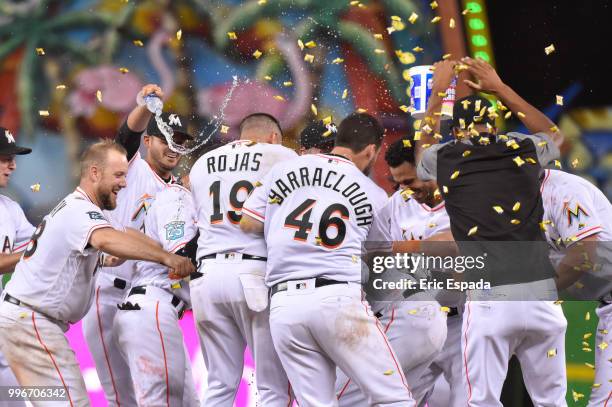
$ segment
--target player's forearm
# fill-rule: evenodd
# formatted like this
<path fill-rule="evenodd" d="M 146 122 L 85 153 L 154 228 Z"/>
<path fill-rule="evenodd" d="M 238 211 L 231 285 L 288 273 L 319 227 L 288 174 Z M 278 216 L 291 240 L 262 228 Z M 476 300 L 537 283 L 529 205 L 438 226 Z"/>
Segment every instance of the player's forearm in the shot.
<path fill-rule="evenodd" d="M 458 254 L 458 249 L 451 232 L 442 232 L 423 240 L 417 240 L 397 241 L 393 242 L 393 247 L 392 251 L 395 253 L 422 253 L 431 256 L 454 256 Z"/>
<path fill-rule="evenodd" d="M 11 273 L 21 257 L 21 252 L 16 253 L 6 254 L 0 254 L 0 274 Z"/>
<path fill-rule="evenodd" d="M 586 272 L 592 272 L 594 265 L 598 263 L 596 249 L 597 237 L 588 237 L 569 247 L 565 255 L 557 267 L 556 272 L 556 284 L 558 290 L 563 290 L 568 288 L 578 281 Z"/>
<path fill-rule="evenodd" d="M 132 238 L 133 238 L 139 241 L 144 244 L 149 244 L 154 245 L 161 248 L 162 246 L 160 243 L 152 239 L 145 234 L 137 230 L 128 227 L 125 229 L 125 233 Z"/>
<path fill-rule="evenodd" d="M 151 261 L 162 264 L 169 254 L 153 241 L 134 237 L 127 233 L 118 231 L 111 228 L 103 228 L 93 232 L 90 239 L 90 244 L 94 247 L 106 253 L 123 259 Z"/>
<path fill-rule="evenodd" d="M 150 119 L 152 114 L 147 108 L 146 106 L 136 106 L 129 114 L 126 122 L 129 129 L 135 132 L 141 132 L 145 130 Z"/>
<path fill-rule="evenodd" d="M 517 116 L 526 127 L 531 134 L 540 133 L 547 133 L 558 147 L 563 143 L 563 134 L 559 131 L 553 131 L 555 124 L 542 112 L 530 104 L 519 95 L 510 87 L 504 84 L 495 94 L 510 110 L 513 114 Z"/>
<path fill-rule="evenodd" d="M 245 233 L 252 233 L 263 234 L 264 230 L 264 224 L 258 220 L 244 213 L 240 222 L 240 226 L 241 230 Z"/>

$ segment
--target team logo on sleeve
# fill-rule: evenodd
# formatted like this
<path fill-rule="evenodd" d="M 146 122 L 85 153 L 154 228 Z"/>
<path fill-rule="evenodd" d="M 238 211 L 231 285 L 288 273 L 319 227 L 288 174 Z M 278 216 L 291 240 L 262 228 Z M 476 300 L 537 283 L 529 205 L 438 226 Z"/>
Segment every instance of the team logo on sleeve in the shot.
<path fill-rule="evenodd" d="M 166 232 L 166 241 L 178 240 L 184 236 L 184 228 L 185 222 L 181 221 L 174 221 L 165 225 L 164 228 Z"/>
<path fill-rule="evenodd" d="M 103 215 L 99 212 L 95 211 L 89 211 L 87 213 L 92 220 L 106 220 Z"/>
<path fill-rule="evenodd" d="M 581 215 L 585 215 L 583 216 L 587 217 L 591 216 L 581 207 L 579 203 L 576 203 L 574 210 L 571 208 L 569 202 L 565 202 L 564 207 L 564 211 L 566 211 L 567 215 L 568 226 L 572 225 L 574 218 L 578 223 L 580 228 L 584 227 L 584 223 L 580 223 L 581 219 Z"/>

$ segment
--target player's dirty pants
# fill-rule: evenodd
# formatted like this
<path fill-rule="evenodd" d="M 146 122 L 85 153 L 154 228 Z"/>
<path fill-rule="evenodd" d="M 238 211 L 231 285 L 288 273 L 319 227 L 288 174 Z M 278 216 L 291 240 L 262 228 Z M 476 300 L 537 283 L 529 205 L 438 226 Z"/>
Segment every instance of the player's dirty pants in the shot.
<path fill-rule="evenodd" d="M 417 389 L 416 384 L 420 382 L 421 377 L 433 360 L 440 352 L 446 338 L 446 316 L 437 302 L 425 299 L 430 297 L 423 293 L 419 293 L 412 297 L 423 295 L 423 301 L 417 300 L 409 300 L 390 303 L 381 311 L 382 315 L 379 320 L 397 357 L 412 392 L 413 398 L 418 402 L 425 394 L 426 388 Z M 337 368 L 336 391 L 339 406 L 353 407 L 368 406 L 367 398 L 354 381 L 349 379 L 341 370 Z"/>
<path fill-rule="evenodd" d="M 508 363 L 512 355 L 516 355 L 521 365 L 525 385 L 535 407 L 560 407 L 567 406 L 565 399 L 567 385 L 565 359 L 565 333 L 567 325 L 561 306 L 549 301 L 467 301 L 463 321 L 462 345 L 464 360 L 464 375 L 468 397 L 468 407 L 490 407 L 503 406 L 499 400 L 503 384 L 507 374 Z"/>
<path fill-rule="evenodd" d="M 115 276 L 102 271 L 98 276 L 96 283 L 94 302 L 83 320 L 82 326 L 84 337 L 95 363 L 96 370 L 109 407 L 133 407 L 137 405 L 128 364 L 121 355 L 113 330 L 113 321 L 118 310 L 117 305 L 123 301 L 129 290 L 129 282 L 123 290 L 114 285 Z"/>
<path fill-rule="evenodd" d="M 177 307 L 171 304 L 173 295 L 163 289 L 147 285 L 145 294 L 135 294 L 128 296 L 125 300 L 133 305 L 137 304 L 140 309 L 130 310 L 119 310 L 115 318 L 115 334 L 120 351 L 129 364 L 138 405 L 144 407 L 194 407 L 199 405 L 192 374 L 190 362 L 179 325 L 178 308 L 182 307 L 182 301 Z"/>
<path fill-rule="evenodd" d="M 0 351 L 0 386 L 12 386 L 10 387 L 18 386 L 17 380 L 14 375 L 8 363 Z M 4 401 L 0 400 L 0 407 L 20 407 L 25 406 L 25 402 L 13 401 Z"/>
<path fill-rule="evenodd" d="M 75 355 L 64 334 L 67 326 L 52 320 L 24 306 L 18 306 L 5 301 L 0 301 L 0 350 L 5 356 L 18 381 L 20 386 L 57 386 L 65 389 L 67 401 L 43 402 L 31 401 L 33 406 L 90 406 L 85 384 Z"/>
<path fill-rule="evenodd" d="M 600 320 L 597 327 L 595 355 L 595 382 L 601 385 L 593 389 L 589 401 L 588 407 L 605 406 L 612 406 L 612 382 L 609 381 L 612 376 L 612 341 L 612 304 L 597 308 L 596 312 Z M 605 343 L 608 346 L 600 345 Z"/>
<path fill-rule="evenodd" d="M 437 407 L 465 407 L 467 402 L 467 397 L 463 381 L 463 358 L 461 345 L 462 319 L 461 313 L 457 315 L 447 317 L 447 337 L 441 352 L 437 356 L 427 369 L 417 384 L 415 384 L 416 392 L 423 388 L 427 394 L 421 404 L 425 404 L 435 391 L 434 386 L 438 378 L 443 375 L 450 388 L 450 398 L 447 403 Z"/>
<path fill-rule="evenodd" d="M 271 299 L 270 324 L 275 347 L 291 382 L 300 407 L 330 407 L 338 405 L 335 388 L 337 366 L 356 382 L 368 399 L 367 405 L 380 407 L 384 406 L 403 407 L 415 406 L 399 362 L 384 333 L 384 328 L 372 314 L 367 301 L 363 300 L 360 284 L 336 284 L 314 288 L 314 279 L 288 282 L 288 290 L 275 293 Z"/>
<path fill-rule="evenodd" d="M 255 365 L 255 376 L 259 397 L 259 405 L 267 407 L 285 407 L 290 405 L 289 383 L 272 344 L 269 325 L 269 311 L 267 307 L 262 311 L 256 312 L 248 308 L 239 274 L 253 273 L 263 276 L 266 266 L 265 261 L 249 260 L 223 260 L 212 259 L 204 260 L 200 269 L 205 275 L 190 283 L 191 300 L 205 364 L 208 371 L 208 387 L 204 395 L 202 405 L 206 407 L 232 407 L 242 376 L 244 365 L 244 352 L 247 345 L 251 351 Z"/>

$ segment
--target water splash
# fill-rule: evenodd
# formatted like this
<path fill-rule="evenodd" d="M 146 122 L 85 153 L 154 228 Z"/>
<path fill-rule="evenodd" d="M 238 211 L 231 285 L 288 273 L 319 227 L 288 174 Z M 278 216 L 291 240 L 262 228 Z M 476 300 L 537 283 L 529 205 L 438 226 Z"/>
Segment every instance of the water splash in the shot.
<path fill-rule="evenodd" d="M 225 110 L 231 99 L 234 91 L 240 82 L 237 76 L 233 76 L 232 84 L 229 90 L 225 96 L 221 105 L 220 110 L 218 115 L 214 116 L 208 124 L 213 126 L 208 135 L 204 136 L 204 130 L 200 131 L 195 139 L 195 143 L 190 147 L 183 146 L 176 144 L 173 140 L 173 129 L 165 122 L 161 116 L 161 111 L 156 112 L 155 119 L 158 127 L 168 143 L 169 148 L 173 151 L 183 155 L 189 154 L 196 150 L 208 142 L 213 135 L 217 132 L 224 121 L 225 117 Z"/>

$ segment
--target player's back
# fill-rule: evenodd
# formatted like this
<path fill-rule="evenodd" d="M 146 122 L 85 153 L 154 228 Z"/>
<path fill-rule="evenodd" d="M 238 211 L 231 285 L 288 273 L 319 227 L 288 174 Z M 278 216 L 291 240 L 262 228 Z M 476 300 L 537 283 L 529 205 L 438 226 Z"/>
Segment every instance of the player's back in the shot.
<path fill-rule="evenodd" d="M 199 232 L 197 257 L 224 252 L 237 252 L 262 257 L 266 256 L 265 242 L 260 236 L 242 233 L 239 226 L 242 206 L 249 194 L 273 165 L 279 162 L 297 157 L 294 151 L 277 144 L 257 143 L 247 140 L 237 140 L 211 151 L 199 158 L 190 171 L 190 183 L 196 206 Z"/>
<path fill-rule="evenodd" d="M 265 223 L 265 235 L 268 248 L 268 258 L 266 284 L 273 285 L 283 281 L 319 277 L 342 281 L 360 282 L 361 276 L 361 257 L 362 243 L 367 240 L 389 240 L 388 229 L 376 223 L 376 214 L 385 204 L 388 199 L 386 193 L 367 177 L 349 160 L 340 156 L 328 154 L 303 155 L 297 159 L 275 166 L 266 177 L 261 190 L 256 190 L 243 210 Z"/>

